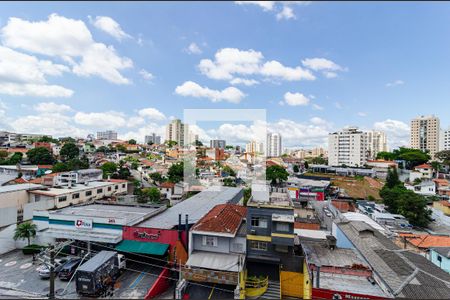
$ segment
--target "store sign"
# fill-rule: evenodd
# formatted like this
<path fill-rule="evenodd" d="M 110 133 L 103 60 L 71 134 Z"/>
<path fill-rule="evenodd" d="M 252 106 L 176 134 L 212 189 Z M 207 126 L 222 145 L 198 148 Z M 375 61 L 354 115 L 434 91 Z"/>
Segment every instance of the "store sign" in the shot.
<path fill-rule="evenodd" d="M 154 234 L 148 233 L 144 231 L 143 232 L 135 231 L 134 234 L 136 238 L 143 239 L 155 240 L 159 239 L 159 238 L 161 234 L 159 230 L 156 234 Z"/>
<path fill-rule="evenodd" d="M 76 219 L 75 222 L 75 227 L 79 229 L 92 229 L 93 227 L 93 221 L 90 219 Z"/>

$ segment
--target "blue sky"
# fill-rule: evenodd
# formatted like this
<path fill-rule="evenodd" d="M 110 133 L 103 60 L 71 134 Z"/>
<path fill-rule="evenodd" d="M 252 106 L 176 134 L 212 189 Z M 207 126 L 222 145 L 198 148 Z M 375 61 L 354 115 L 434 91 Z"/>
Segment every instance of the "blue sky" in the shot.
<path fill-rule="evenodd" d="M 55 3 L 0 3 L 0 129 L 51 134 L 57 136 L 84 136 L 88 133 L 109 129 L 118 130 L 119 137 L 143 140 L 145 133 L 155 132 L 163 134 L 164 125 L 173 117 L 182 117 L 184 108 L 265 108 L 270 130 L 278 130 L 285 138 L 285 145 L 308 147 L 326 144 L 327 133 L 349 125 L 386 130 L 391 146 L 408 144 L 409 120 L 418 114 L 435 114 L 440 117 L 442 127 L 447 128 L 450 114 L 450 4 L 417 2 L 312 2 L 292 3 L 272 2 L 243 4 L 238 2 L 94 3 L 65 2 Z M 236 143 L 245 141 L 245 136 L 227 128 L 206 128 L 199 132 L 206 138 L 220 137 Z"/>

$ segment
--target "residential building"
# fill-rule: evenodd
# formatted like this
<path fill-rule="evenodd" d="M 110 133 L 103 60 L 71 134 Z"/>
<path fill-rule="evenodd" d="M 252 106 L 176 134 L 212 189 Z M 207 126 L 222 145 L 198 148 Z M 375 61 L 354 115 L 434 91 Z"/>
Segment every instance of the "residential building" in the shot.
<path fill-rule="evenodd" d="M 189 127 L 188 125 L 183 123 L 178 119 L 173 119 L 166 127 L 166 135 L 165 137 L 166 141 L 176 141 L 178 146 L 184 146 L 189 144 Z"/>
<path fill-rule="evenodd" d="M 278 157 L 282 155 L 282 138 L 280 134 L 278 133 L 269 133 L 267 134 L 266 155 L 268 157 Z"/>
<path fill-rule="evenodd" d="M 226 145 L 226 141 L 224 140 L 210 140 L 210 148 L 216 148 L 225 149 Z"/>
<path fill-rule="evenodd" d="M 317 148 L 309 149 L 302 149 L 294 151 L 293 151 L 292 155 L 297 158 L 302 159 L 308 158 L 323 157 L 325 158 L 328 157 L 328 151 L 325 149 L 321 147 L 315 147 Z"/>
<path fill-rule="evenodd" d="M 150 144 L 148 143 L 157 144 L 161 144 L 161 136 L 159 136 L 154 133 L 150 134 L 152 135 L 146 135 L 145 138 L 145 144 Z"/>
<path fill-rule="evenodd" d="M 245 265 L 246 241 L 246 229 L 245 220 L 247 208 L 239 205 L 231 204 L 219 204 L 214 207 L 195 224 L 189 232 L 189 258 L 182 270 L 182 277 L 188 281 L 207 282 L 217 284 L 223 284 L 235 286 L 235 294 L 239 295 L 239 276 L 242 276 Z"/>
<path fill-rule="evenodd" d="M 437 201 L 433 202 L 433 208 L 438 209 L 436 210 L 442 211 L 442 212 L 445 216 L 449 216 L 450 218 L 450 201 L 448 200 L 440 200 L 442 201 Z"/>
<path fill-rule="evenodd" d="M 328 166 L 340 166 L 342 165 L 355 167 L 362 166 L 367 162 L 368 156 L 367 133 L 359 130 L 357 127 L 349 127 L 342 131 L 331 133 L 329 134 L 328 145 Z"/>
<path fill-rule="evenodd" d="M 411 148 L 418 149 L 429 152 L 429 153 L 433 159 L 435 153 L 439 151 L 439 147 L 440 143 L 439 141 L 440 131 L 440 122 L 439 118 L 433 115 L 428 116 L 420 116 L 415 118 L 411 121 L 411 125 L 410 142 Z"/>
<path fill-rule="evenodd" d="M 342 248 L 354 249 L 372 269 L 372 279 L 378 285 L 389 298 L 440 299 L 447 299 L 450 294 L 450 274 L 445 272 L 421 255 L 407 251 L 403 251 L 387 237 L 372 226 L 363 221 L 350 221 L 345 216 L 342 222 L 332 224 L 332 234 L 337 240 L 336 247 Z"/>
<path fill-rule="evenodd" d="M 396 242 L 399 247 L 410 250 L 417 253 L 420 253 L 429 258 L 430 258 L 430 249 L 438 247 L 450 247 L 450 236 L 444 235 L 439 235 L 412 233 L 399 233 Z"/>
<path fill-rule="evenodd" d="M 260 153 L 264 153 L 264 147 L 263 143 L 258 142 L 254 140 L 246 144 L 246 152 L 249 153 L 255 154 Z"/>
<path fill-rule="evenodd" d="M 431 196 L 436 195 L 436 184 L 432 181 L 423 181 L 419 183 L 414 185 L 412 184 L 405 184 L 406 189 L 413 191 L 417 194 L 419 194 L 425 196 Z"/>
<path fill-rule="evenodd" d="M 443 270 L 449 273 L 450 273 L 450 247 L 435 247 L 430 249 L 430 261 L 439 267 Z"/>
<path fill-rule="evenodd" d="M 446 129 L 448 130 L 442 130 L 442 133 L 440 137 L 440 143 L 441 145 L 440 150 L 450 150 L 450 128 Z"/>
<path fill-rule="evenodd" d="M 387 145 L 387 141 L 385 132 L 381 131 L 377 131 L 371 130 L 372 131 L 367 131 L 367 142 L 368 158 L 375 159 L 376 159 L 378 153 L 388 151 Z"/>
<path fill-rule="evenodd" d="M 97 139 L 102 140 L 117 140 L 117 132 L 109 130 L 101 132 L 97 132 Z"/>

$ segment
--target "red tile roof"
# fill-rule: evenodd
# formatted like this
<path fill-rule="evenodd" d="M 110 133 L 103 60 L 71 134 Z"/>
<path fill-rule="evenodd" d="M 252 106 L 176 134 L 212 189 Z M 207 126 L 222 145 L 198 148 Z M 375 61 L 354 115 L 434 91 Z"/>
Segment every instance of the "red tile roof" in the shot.
<path fill-rule="evenodd" d="M 122 179 L 109 179 L 104 180 L 104 181 L 116 183 L 124 183 L 129 181 Z"/>
<path fill-rule="evenodd" d="M 160 188 L 174 188 L 175 184 L 171 182 L 164 182 L 160 184 L 159 187 Z"/>
<path fill-rule="evenodd" d="M 151 166 L 150 167 L 154 165 L 154 164 L 155 163 L 148 160 L 145 159 L 141 160 L 141 163 L 147 166 Z"/>
<path fill-rule="evenodd" d="M 7 151 L 9 153 L 17 153 L 15 152 L 25 153 L 29 151 L 29 149 L 23 148 L 8 148 Z"/>
<path fill-rule="evenodd" d="M 52 169 L 53 167 L 53 165 L 38 165 L 38 168 L 41 169 Z"/>
<path fill-rule="evenodd" d="M 422 164 L 417 166 L 416 165 L 415 169 L 431 169 L 432 167 L 431 165 L 427 164 Z"/>
<path fill-rule="evenodd" d="M 246 216 L 247 208 L 243 206 L 232 204 L 221 204 L 214 207 L 193 226 L 192 231 L 201 231 L 232 234 L 235 235 L 237 232 L 241 224 L 242 220 Z"/>
<path fill-rule="evenodd" d="M 406 237 L 406 238 L 408 242 L 416 247 L 421 248 L 427 249 L 433 247 L 449 247 L 450 245 L 450 237 L 448 236 L 441 236 L 425 234 L 402 234 L 402 233 L 398 235 L 401 237 Z"/>
<path fill-rule="evenodd" d="M 15 180 L 14 178 L 14 183 L 21 184 L 27 183 L 29 182 L 22 178 L 16 178 Z"/>

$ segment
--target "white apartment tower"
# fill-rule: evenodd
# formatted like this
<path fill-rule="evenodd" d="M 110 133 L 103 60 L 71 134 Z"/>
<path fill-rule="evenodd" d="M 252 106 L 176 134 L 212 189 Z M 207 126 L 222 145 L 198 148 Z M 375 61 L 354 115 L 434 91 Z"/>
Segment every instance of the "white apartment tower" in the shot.
<path fill-rule="evenodd" d="M 368 158 L 371 159 L 376 159 L 376 157 L 379 152 L 383 152 L 388 151 L 387 145 L 387 141 L 385 132 L 381 131 L 367 131 L 367 138 Z"/>
<path fill-rule="evenodd" d="M 255 141 L 250 141 L 250 142 L 246 144 L 246 152 L 249 153 L 264 153 L 264 150 L 263 143 L 262 143 Z"/>
<path fill-rule="evenodd" d="M 450 128 L 446 129 L 448 130 L 443 130 L 441 131 L 440 142 L 440 151 L 445 150 L 450 150 Z"/>
<path fill-rule="evenodd" d="M 177 145 L 182 146 L 189 144 L 189 133 L 188 126 L 187 124 L 183 124 L 180 119 L 173 119 L 166 127 L 166 138 L 165 136 L 166 141 L 173 141 L 177 142 Z"/>
<path fill-rule="evenodd" d="M 117 140 L 117 132 L 109 130 L 108 131 L 98 132 L 97 133 L 97 139 L 102 140 Z"/>
<path fill-rule="evenodd" d="M 363 166 L 367 161 L 368 156 L 367 133 L 359 130 L 357 127 L 350 127 L 338 132 L 330 133 L 328 141 L 328 165 L 333 166 L 339 166 L 343 165 L 357 167 Z"/>
<path fill-rule="evenodd" d="M 282 155 L 282 138 L 280 134 L 278 133 L 268 133 L 267 135 L 266 156 L 269 157 L 278 157 Z"/>
<path fill-rule="evenodd" d="M 439 151 L 440 122 L 438 117 L 432 115 L 428 116 L 420 116 L 412 119 L 411 124 L 411 131 L 410 140 L 411 148 L 418 149 L 424 151 L 428 151 L 431 157 L 434 157 L 434 154 Z"/>

